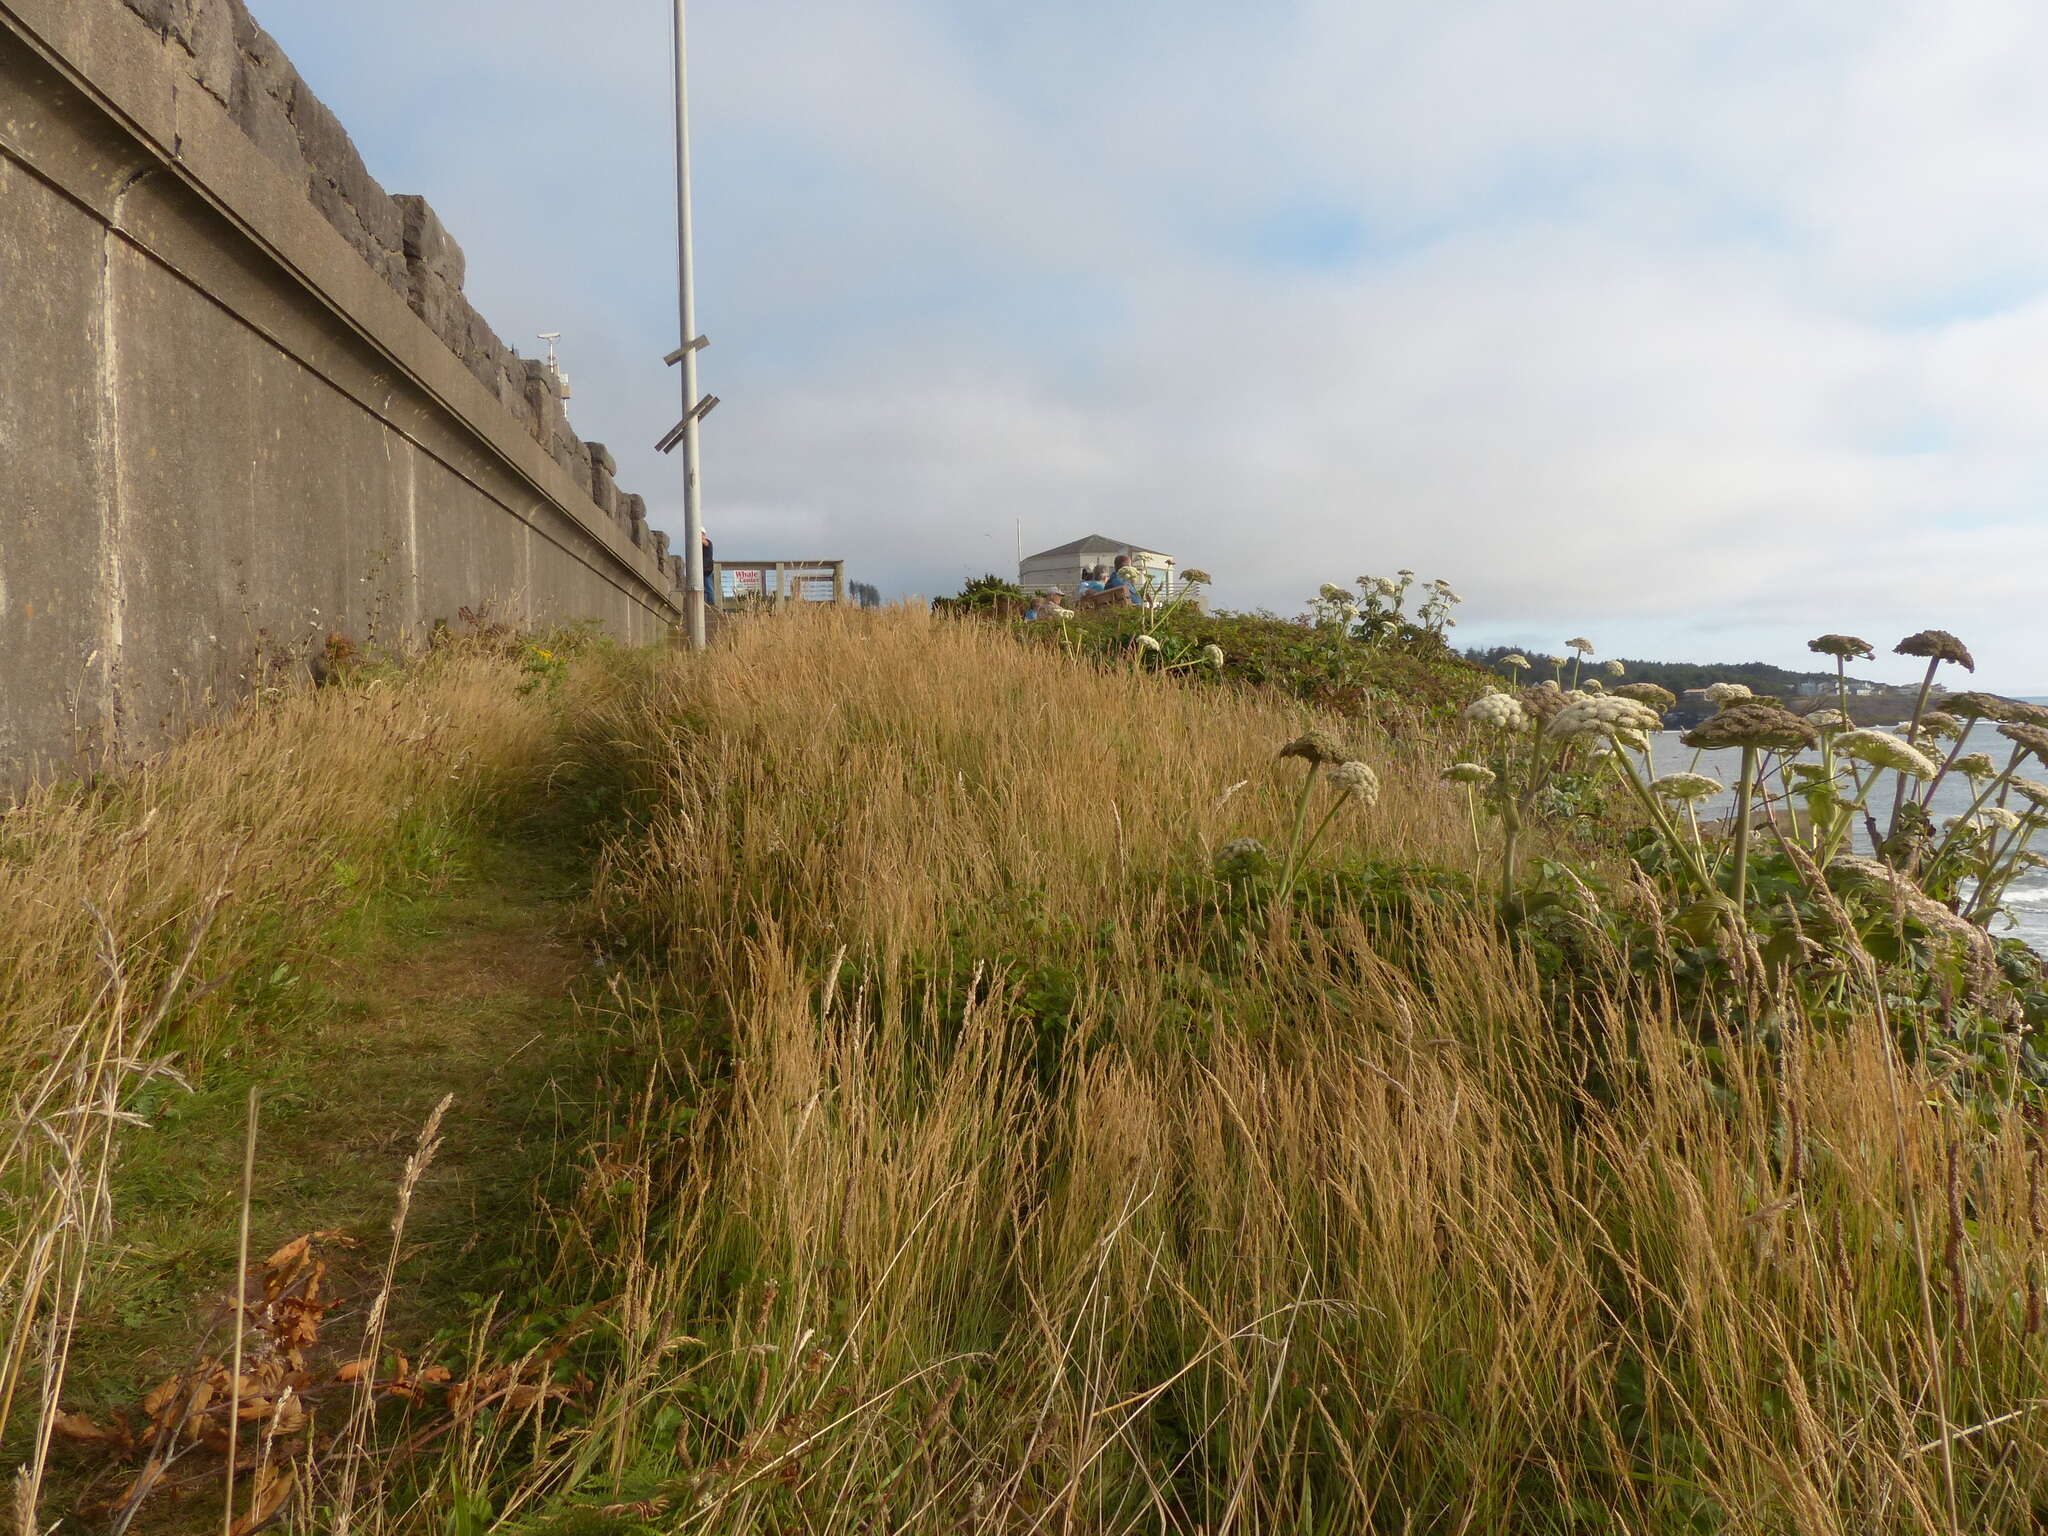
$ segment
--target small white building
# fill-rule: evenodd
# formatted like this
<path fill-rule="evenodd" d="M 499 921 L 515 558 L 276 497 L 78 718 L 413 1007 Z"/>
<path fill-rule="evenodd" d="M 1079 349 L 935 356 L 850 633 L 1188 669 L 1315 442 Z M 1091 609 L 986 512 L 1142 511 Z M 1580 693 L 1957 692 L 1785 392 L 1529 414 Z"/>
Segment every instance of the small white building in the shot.
<path fill-rule="evenodd" d="M 1056 587 L 1069 596 L 1074 594 L 1085 570 L 1098 566 L 1109 569 L 1120 555 L 1130 555 L 1130 564 L 1158 576 L 1161 596 L 1172 596 L 1175 562 L 1171 557 L 1129 542 L 1093 535 L 1027 557 L 1020 565 L 1018 583 L 1027 593 L 1036 594 Z"/>

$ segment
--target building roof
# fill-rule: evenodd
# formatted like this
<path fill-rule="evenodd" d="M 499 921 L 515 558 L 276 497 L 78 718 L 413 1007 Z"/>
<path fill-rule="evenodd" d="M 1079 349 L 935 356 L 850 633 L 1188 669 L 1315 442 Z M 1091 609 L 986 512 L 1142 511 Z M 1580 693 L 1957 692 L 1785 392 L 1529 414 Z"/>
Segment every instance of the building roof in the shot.
<path fill-rule="evenodd" d="M 1148 546 L 1130 541 L 1116 540 L 1097 534 L 1092 534 L 1075 541 L 1028 556 L 1026 561 L 1096 552 L 1119 553 L 1126 551 L 1157 553 Z"/>

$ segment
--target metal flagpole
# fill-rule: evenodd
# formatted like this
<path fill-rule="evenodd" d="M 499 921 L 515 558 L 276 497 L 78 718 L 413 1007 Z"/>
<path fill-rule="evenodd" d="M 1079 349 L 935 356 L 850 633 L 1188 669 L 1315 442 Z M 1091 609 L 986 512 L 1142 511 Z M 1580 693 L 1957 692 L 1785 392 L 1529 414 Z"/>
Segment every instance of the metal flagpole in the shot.
<path fill-rule="evenodd" d="M 692 216 L 688 117 L 685 0 L 674 0 L 676 160 L 679 300 L 683 354 L 681 358 L 682 442 L 685 484 L 684 529 L 686 580 L 684 604 L 690 647 L 701 650 L 706 644 L 705 588 L 700 489 L 699 423 L 701 416 L 698 388 L 695 303 L 693 276 Z"/>

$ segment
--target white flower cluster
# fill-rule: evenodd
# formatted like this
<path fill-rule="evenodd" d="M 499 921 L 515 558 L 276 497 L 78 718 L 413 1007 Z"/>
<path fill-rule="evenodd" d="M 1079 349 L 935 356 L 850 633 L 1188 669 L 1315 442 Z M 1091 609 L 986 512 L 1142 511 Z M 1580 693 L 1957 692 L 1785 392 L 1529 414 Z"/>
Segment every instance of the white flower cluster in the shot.
<path fill-rule="evenodd" d="M 1464 718 L 1476 724 L 1518 733 L 1527 728 L 1528 719 L 1519 701 L 1510 695 L 1499 693 L 1489 693 L 1471 703 L 1463 712 Z"/>
<path fill-rule="evenodd" d="M 1509 653 L 1499 658 L 1499 664 L 1518 670 L 1527 670 L 1531 665 L 1528 657 L 1520 653 Z"/>
<path fill-rule="evenodd" d="M 1328 778 L 1341 791 L 1355 797 L 1364 805 L 1372 805 L 1377 802 L 1379 791 L 1379 780 L 1373 769 L 1362 761 L 1353 760 L 1340 763 L 1327 770 Z"/>
<path fill-rule="evenodd" d="M 1873 729 L 1851 729 L 1834 738 L 1833 747 L 1845 756 L 1885 769 L 1895 770 L 1921 780 L 1931 779 L 1936 773 L 1935 764 L 1916 748 L 1897 736 Z"/>
<path fill-rule="evenodd" d="M 1607 661 L 1604 665 L 1604 670 L 1610 677 L 1623 677 L 1626 673 L 1625 664 L 1620 660 L 1616 659 Z"/>
<path fill-rule="evenodd" d="M 1621 732 L 1650 732 L 1661 728 L 1661 718 L 1658 713 L 1638 701 L 1618 696 L 1586 697 L 1567 703 L 1551 721 L 1548 733 L 1559 738 L 1571 738 L 1591 734 L 1613 736 Z"/>
<path fill-rule="evenodd" d="M 1157 638 L 1149 634 L 1141 634 L 1136 637 L 1136 648 L 1141 651 L 1160 652 L 1162 648 Z"/>
<path fill-rule="evenodd" d="M 1825 731 L 1850 728 L 1854 724 L 1849 716 L 1840 710 L 1831 708 L 1815 711 L 1805 717 L 1808 723 L 1817 729 Z"/>
<path fill-rule="evenodd" d="M 1692 772 L 1681 772 L 1663 776 L 1652 782 L 1650 788 L 1662 797 L 1680 801 L 1690 801 L 1708 798 L 1726 792 L 1726 785 L 1709 776 Z"/>
<path fill-rule="evenodd" d="M 1484 786 L 1495 782 L 1497 776 L 1493 770 L 1481 764 L 1470 762 L 1460 762 L 1452 765 L 1442 774 L 1446 781 L 1471 785 Z"/>
<path fill-rule="evenodd" d="M 1244 875 L 1256 873 L 1269 864 L 1269 855 L 1265 844 L 1258 839 L 1248 837 L 1231 840 L 1218 849 L 1213 862 L 1217 873 L 1225 875 Z"/>
<path fill-rule="evenodd" d="M 1987 753 L 1977 752 L 1958 757 L 1952 766 L 1954 770 L 1973 780 L 1991 778 L 1998 772 L 1996 765 Z"/>
<path fill-rule="evenodd" d="M 1205 663 L 1220 671 L 1225 666 L 1225 654 L 1219 644 L 1210 643 L 1204 646 L 1202 650 L 1202 656 Z"/>
<path fill-rule="evenodd" d="M 1077 617 L 1077 610 L 1060 606 L 1054 606 L 1051 611 L 1054 617 L 1062 619 L 1069 619 Z"/>
<path fill-rule="evenodd" d="M 1710 685 L 1703 690 L 1703 695 L 1708 701 L 1717 705 L 1753 698 L 1753 692 L 1748 686 L 1737 683 L 1723 682 Z"/>

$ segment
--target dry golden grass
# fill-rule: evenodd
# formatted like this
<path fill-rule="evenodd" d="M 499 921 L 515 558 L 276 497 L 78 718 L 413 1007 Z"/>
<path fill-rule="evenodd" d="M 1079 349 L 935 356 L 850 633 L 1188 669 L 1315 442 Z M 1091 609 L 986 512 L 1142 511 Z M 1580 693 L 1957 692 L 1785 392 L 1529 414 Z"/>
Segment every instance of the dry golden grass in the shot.
<path fill-rule="evenodd" d="M 1788 1018 L 1781 1049 L 1699 1039 L 1652 985 L 1562 1011 L 1488 913 L 1435 908 L 1392 919 L 1357 888 L 1332 909 L 1229 928 L 1213 909 L 1208 851 L 1234 836 L 1284 841 L 1297 767 L 1272 755 L 1305 722 L 1284 704 L 1101 670 L 984 629 L 905 613 L 804 615 L 738 625 L 714 654 L 624 656 L 575 680 L 559 782 L 629 780 L 641 819 L 600 861 L 596 915 L 664 981 L 619 984 L 624 1051 L 611 1133 L 583 1151 L 589 1173 L 530 1257 L 550 1293 L 536 1313 L 606 1332 L 567 1360 L 544 1341 L 517 1368 L 593 1374 L 568 1405 L 465 1419 L 438 1467 L 379 1481 L 357 1530 L 469 1529 L 844 1532 L 2024 1532 L 2045 1518 L 2042 1156 L 2022 1114 L 1965 1114 L 1894 1056 L 1877 1017 L 1821 1033 Z M 16 904 L 100 903 L 135 979 L 120 1002 L 88 916 L 36 916 L 52 989 L 0 969 L 0 994 L 41 1009 L 23 1030 L 91 1136 L 152 1050 L 144 1026 L 223 867 L 237 872 L 191 971 L 211 977 L 318 913 L 337 858 L 390 869 L 390 806 L 472 793 L 542 757 L 543 715 L 488 666 L 410 685 L 403 698 L 313 697 L 192 744 L 198 765 L 100 802 L 48 800 L 9 835 L 43 840 L 0 868 Z M 1471 867 L 1465 802 L 1437 785 L 1430 744 L 1365 740 L 1385 793 L 1341 822 L 1328 861 Z M 74 1131 L 59 1206 L 14 1208 L 37 1350 L 61 1361 L 68 1290 L 81 1283 L 93 1226 L 105 1160 Z M 190 1027 L 232 1028 L 215 998 Z"/>
<path fill-rule="evenodd" d="M 1294 766 L 1272 758 L 1300 721 L 1279 705 L 1095 671 L 976 628 L 900 613 L 753 623 L 707 660 L 671 659 L 585 729 L 637 764 L 658 796 L 647 831 L 611 850 L 599 893 L 608 921 L 652 946 L 678 984 L 727 1020 L 731 1049 L 678 1142 L 651 1096 L 608 1150 L 575 1218 L 621 1292 L 622 1364 L 593 1436 L 542 1462 L 512 1510 L 579 1478 L 598 1500 L 661 1488 L 671 1530 L 866 1531 L 2031 1531 L 2043 1506 L 2040 1153 L 2020 1115 L 1972 1119 L 1894 1061 L 1876 1019 L 1771 1053 L 1732 1040 L 1711 1053 L 1652 993 L 1554 1016 L 1523 957 L 1483 918 L 1439 917 L 1397 945 L 1370 913 L 1341 914 L 1308 941 L 1277 923 L 1232 950 L 1191 950 L 1185 896 L 1225 837 L 1280 837 Z M 1379 743 L 1384 799 L 1348 822 L 1334 855 L 1470 865 L 1463 803 Z M 1049 969 L 1071 977 L 1071 1015 L 1049 1019 L 1036 986 Z M 688 1000 L 657 1028 L 690 1045 Z"/>
<path fill-rule="evenodd" d="M 517 692 L 518 668 L 480 648 L 456 647 L 409 670 L 275 696 L 196 733 L 164 755 L 91 786 L 61 785 L 34 790 L 0 817 L 0 909 L 7 913 L 7 943 L 0 950 L 0 1082 L 9 1114 L 0 1146 L 0 1289 L 9 1325 L 0 1361 L 0 1432 L 25 1420 L 33 1426 L 17 1503 L 33 1512 L 79 1310 L 111 1228 L 114 1170 L 132 1094 L 153 1076 L 182 1074 L 262 1002 L 263 981 L 386 880 L 434 876 L 452 838 L 490 804 L 527 786 L 545 767 L 549 712 Z"/>

